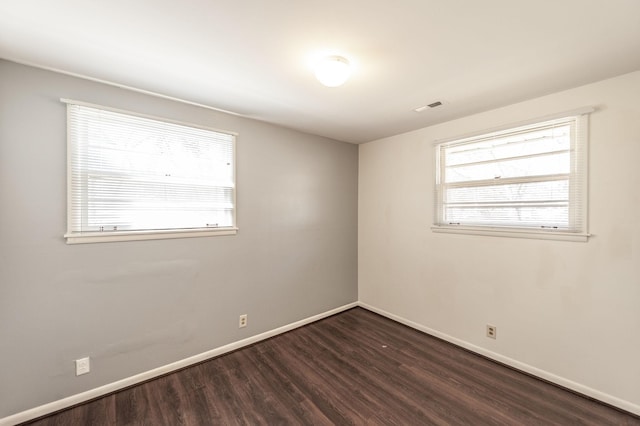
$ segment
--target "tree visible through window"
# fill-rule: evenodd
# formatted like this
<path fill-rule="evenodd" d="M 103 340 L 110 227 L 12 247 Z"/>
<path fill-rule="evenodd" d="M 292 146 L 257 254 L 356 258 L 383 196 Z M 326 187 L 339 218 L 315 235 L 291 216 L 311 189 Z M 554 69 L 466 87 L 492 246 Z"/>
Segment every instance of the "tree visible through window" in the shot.
<path fill-rule="evenodd" d="M 435 225 L 443 227 L 510 228 L 557 232 L 585 233 L 585 202 L 586 182 L 585 175 L 586 138 L 583 114 L 437 144 Z"/>
<path fill-rule="evenodd" d="M 69 172 L 69 193 L 68 236 L 76 236 L 88 233 L 149 232 L 155 231 L 235 228 L 235 178 L 234 163 L 235 135 L 227 133 L 82 105 L 68 103 Z"/>

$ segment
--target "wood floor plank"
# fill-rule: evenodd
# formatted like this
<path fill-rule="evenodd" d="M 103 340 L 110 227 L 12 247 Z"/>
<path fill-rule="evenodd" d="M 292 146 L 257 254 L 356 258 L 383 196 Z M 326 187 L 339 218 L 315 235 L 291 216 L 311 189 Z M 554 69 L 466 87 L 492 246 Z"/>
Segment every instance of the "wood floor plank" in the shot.
<path fill-rule="evenodd" d="M 474 425 L 640 425 L 640 418 L 542 381 L 360 308 L 350 310 L 231 353 L 29 423 L 36 426 L 63 425 L 103 425 L 108 426 L 139 425 Z"/>

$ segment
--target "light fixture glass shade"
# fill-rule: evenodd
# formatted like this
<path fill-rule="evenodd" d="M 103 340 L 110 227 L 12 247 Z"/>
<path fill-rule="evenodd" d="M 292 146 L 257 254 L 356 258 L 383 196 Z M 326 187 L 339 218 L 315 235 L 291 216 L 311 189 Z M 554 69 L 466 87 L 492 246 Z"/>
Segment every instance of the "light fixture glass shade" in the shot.
<path fill-rule="evenodd" d="M 344 58 L 340 56 L 330 56 L 325 58 L 317 64 L 315 72 L 316 78 L 324 85 L 330 87 L 336 87 L 342 85 L 348 78 L 350 74 L 350 69 L 349 62 Z"/>

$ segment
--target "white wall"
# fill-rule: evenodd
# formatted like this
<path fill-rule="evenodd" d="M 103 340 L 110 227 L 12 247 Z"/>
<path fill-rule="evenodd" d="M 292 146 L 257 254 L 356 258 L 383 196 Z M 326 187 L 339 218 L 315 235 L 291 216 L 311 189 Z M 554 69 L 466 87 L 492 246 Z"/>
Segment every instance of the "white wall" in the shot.
<path fill-rule="evenodd" d="M 357 300 L 357 146 L 293 131 L 288 129 L 0 60 L 0 424 L 3 417 L 104 385 L 322 313 Z M 235 236 L 73 245 L 66 245 L 63 236 L 66 230 L 66 109 L 60 97 L 75 99 L 237 132 L 238 232 Z M 91 356 L 92 373 L 75 377 L 74 359 Z M 248 313 L 249 327 L 238 330 L 238 315 Z"/>
<path fill-rule="evenodd" d="M 360 146 L 359 171 L 359 297 L 361 302 L 473 349 L 546 376 L 640 414 L 640 71 L 630 74 L 366 144 Z M 434 172 L 433 141 L 577 108 L 585 106 L 596 106 L 590 120 L 589 229 L 594 236 L 586 243 L 432 233 Z M 498 327 L 498 340 L 485 338 L 485 326 L 488 322 Z"/>

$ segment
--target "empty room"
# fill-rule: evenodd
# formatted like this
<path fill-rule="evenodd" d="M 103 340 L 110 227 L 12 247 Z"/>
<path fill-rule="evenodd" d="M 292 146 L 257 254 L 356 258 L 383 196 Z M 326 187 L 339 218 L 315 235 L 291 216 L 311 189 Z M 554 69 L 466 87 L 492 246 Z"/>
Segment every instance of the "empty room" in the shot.
<path fill-rule="evenodd" d="M 2 0 L 0 10 L 0 425 L 431 425 L 640 424 L 640 2 L 636 0 L 488 1 L 455 0 L 347 1 L 111 0 Z"/>

